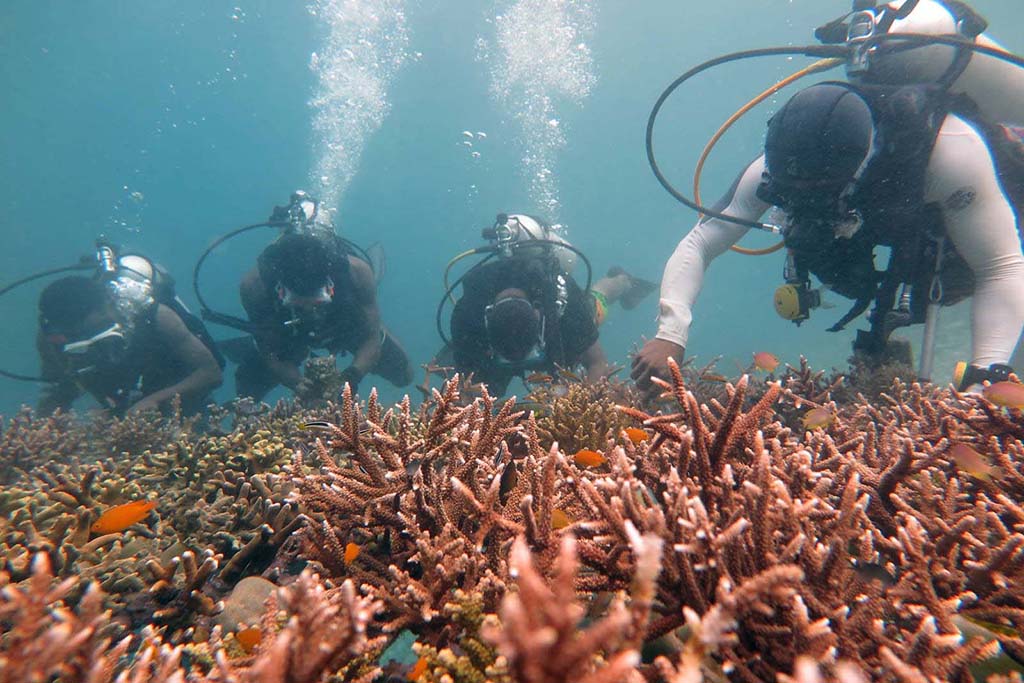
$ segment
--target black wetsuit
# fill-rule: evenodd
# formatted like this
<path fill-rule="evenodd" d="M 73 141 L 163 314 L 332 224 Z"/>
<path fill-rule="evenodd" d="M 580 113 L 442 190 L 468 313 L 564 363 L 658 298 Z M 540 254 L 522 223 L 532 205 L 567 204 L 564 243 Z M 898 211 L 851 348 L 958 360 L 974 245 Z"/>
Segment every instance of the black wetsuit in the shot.
<path fill-rule="evenodd" d="M 463 294 L 454 307 L 451 323 L 451 340 L 456 368 L 461 374 L 472 372 L 476 381 L 482 381 L 496 394 L 504 393 L 512 377 L 535 371 L 553 372 L 556 363 L 564 367 L 575 365 L 581 357 L 598 339 L 598 330 L 594 315 L 594 303 L 572 278 L 567 278 L 567 300 L 565 308 L 560 318 L 553 313 L 554 294 L 550 275 L 541 259 L 509 258 L 490 262 L 482 265 L 466 276 L 463 285 Z M 484 317 L 485 309 L 500 291 L 515 287 L 526 291 L 532 301 L 541 303 L 545 314 L 545 354 L 541 361 L 525 366 L 508 365 L 496 359 L 490 347 Z"/>
<path fill-rule="evenodd" d="M 125 355 L 115 363 L 100 363 L 88 365 L 87 357 L 80 361 L 86 364 L 84 368 L 69 368 L 68 372 L 47 378 L 55 383 L 45 391 L 59 404 L 68 403 L 83 391 L 89 393 L 105 408 L 116 414 L 122 414 L 139 400 L 183 381 L 194 370 L 178 359 L 174 349 L 168 346 L 164 338 L 156 328 L 157 305 L 153 305 L 137 323 L 131 335 Z M 194 414 L 203 410 L 210 402 L 210 394 L 189 399 L 183 396 L 181 406 L 183 414 Z M 174 311 L 188 325 L 184 315 Z"/>
<path fill-rule="evenodd" d="M 337 258 L 329 275 L 334 284 L 334 295 L 331 302 L 305 318 L 297 317 L 291 309 L 281 304 L 275 289 L 276 285 L 262 265 L 259 269 L 263 293 L 258 302 L 248 310 L 250 321 L 261 328 L 257 336 L 258 351 L 255 345 L 242 355 L 236 374 L 236 388 L 239 395 L 259 399 L 280 383 L 262 354 L 269 354 L 286 363 L 297 365 L 305 361 L 314 349 L 324 349 L 333 354 L 356 352 L 366 341 L 371 331 L 363 305 L 357 300 L 348 258 L 343 255 Z M 408 360 L 404 352 L 390 336 L 385 333 L 380 356 L 372 371 L 391 380 L 407 371 Z"/>

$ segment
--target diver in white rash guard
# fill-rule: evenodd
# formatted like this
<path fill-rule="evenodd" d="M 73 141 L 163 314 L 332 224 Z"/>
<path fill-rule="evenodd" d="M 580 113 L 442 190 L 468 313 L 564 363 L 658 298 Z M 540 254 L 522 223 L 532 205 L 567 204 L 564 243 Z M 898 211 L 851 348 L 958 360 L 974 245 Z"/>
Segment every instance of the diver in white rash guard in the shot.
<path fill-rule="evenodd" d="M 992 141 L 982 128 L 949 111 L 947 97 L 930 100 L 919 91 L 861 88 L 842 83 L 822 83 L 797 93 L 770 122 L 763 155 L 750 164 L 715 209 L 731 217 L 755 221 L 773 205 L 786 212 L 787 285 L 777 293 L 776 307 L 787 319 L 802 322 L 816 302 L 809 275 L 813 275 L 830 289 L 855 301 L 853 309 L 832 329 L 840 329 L 873 304 L 871 332 L 861 330 L 854 348 L 869 355 L 881 353 L 893 327 L 922 321 L 936 283 L 940 283 L 942 305 L 972 295 L 972 364 L 960 386 L 1004 378 L 1011 371 L 1008 362 L 1024 326 L 1024 262 L 1012 196 L 1019 197 L 1020 179 L 997 174 Z M 680 243 L 666 266 L 662 284 L 658 333 L 634 358 L 632 376 L 642 388 L 650 388 L 650 376 L 668 377 L 667 359 L 683 360 L 694 306 L 708 264 L 743 236 L 748 228 L 713 217 L 699 222 Z M 872 261 L 875 246 L 891 246 L 890 266 L 879 272 Z M 1008 184 L 1017 183 L 1016 195 Z"/>

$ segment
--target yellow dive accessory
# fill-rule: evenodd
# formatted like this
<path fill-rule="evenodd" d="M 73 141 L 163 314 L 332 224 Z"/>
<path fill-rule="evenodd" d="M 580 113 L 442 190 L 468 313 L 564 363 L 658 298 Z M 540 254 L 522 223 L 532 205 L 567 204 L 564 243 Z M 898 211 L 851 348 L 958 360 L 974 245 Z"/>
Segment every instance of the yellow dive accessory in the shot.
<path fill-rule="evenodd" d="M 774 303 L 775 309 L 779 316 L 784 319 L 792 321 L 801 318 L 799 287 L 792 284 L 785 284 L 778 287 L 775 292 L 774 299 Z"/>
<path fill-rule="evenodd" d="M 959 361 L 954 365 L 953 376 L 953 384 L 957 387 L 961 386 L 966 373 L 969 366 L 967 362 L 963 361 Z"/>
<path fill-rule="evenodd" d="M 704 165 L 709 155 L 723 135 L 742 117 L 761 102 L 770 97 L 780 90 L 800 79 L 812 74 L 828 70 L 845 63 L 845 59 L 835 58 L 820 60 L 808 66 L 781 80 L 751 100 L 725 121 L 708 142 L 704 148 L 695 168 L 693 185 L 696 204 L 702 204 L 700 189 L 700 181 Z M 733 251 L 748 255 L 764 255 L 772 253 L 782 248 L 785 242 L 780 242 L 764 249 L 750 249 L 734 245 L 730 247 Z"/>
<path fill-rule="evenodd" d="M 774 304 L 776 312 L 782 318 L 799 324 L 809 318 L 811 309 L 818 307 L 821 303 L 821 296 L 819 291 L 810 288 L 807 283 L 797 282 L 789 282 L 776 288 L 774 296 Z"/>

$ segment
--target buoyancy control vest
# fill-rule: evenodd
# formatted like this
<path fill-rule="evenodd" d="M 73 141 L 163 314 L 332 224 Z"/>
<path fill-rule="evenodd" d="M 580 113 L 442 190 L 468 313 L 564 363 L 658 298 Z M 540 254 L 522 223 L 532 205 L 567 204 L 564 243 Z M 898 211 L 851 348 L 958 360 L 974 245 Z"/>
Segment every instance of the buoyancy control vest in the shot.
<path fill-rule="evenodd" d="M 924 200 L 927 167 L 941 127 L 948 114 L 956 114 L 974 125 L 989 145 L 1000 181 L 1017 217 L 1018 229 L 1024 202 L 1024 139 L 1017 128 L 984 121 L 968 98 L 950 95 L 942 86 L 895 86 L 838 84 L 860 94 L 870 107 L 876 129 L 875 152 L 846 201 L 845 208 L 860 218 L 860 227 L 851 235 L 837 236 L 833 230 L 791 230 L 786 238 L 792 272 L 786 278 L 805 279 L 810 272 L 831 290 L 856 302 L 851 309 L 831 330 L 838 331 L 873 304 L 869 347 L 880 348 L 894 327 L 921 322 L 930 299 L 947 306 L 973 294 L 974 275 L 946 238 L 941 205 Z M 889 263 L 880 271 L 873 261 L 876 246 L 890 247 Z M 758 194 L 775 204 L 781 193 L 768 178 Z"/>
<path fill-rule="evenodd" d="M 264 286 L 266 299 L 272 303 L 273 332 L 267 341 L 282 347 L 273 349 L 277 353 L 288 356 L 292 351 L 303 358 L 309 348 L 320 348 L 350 350 L 359 343 L 366 330 L 366 317 L 362 306 L 356 298 L 349 256 L 363 257 L 348 246 L 348 242 L 333 234 L 325 237 L 319 237 L 329 258 L 328 270 L 334 289 L 331 301 L 316 315 L 302 316 L 281 301 L 276 292 L 278 277 L 272 254 L 274 244 L 267 248 L 257 259 L 257 268 Z"/>
<path fill-rule="evenodd" d="M 136 313 L 141 324 L 149 324 L 155 317 L 156 304 L 162 304 L 172 310 L 182 321 L 191 334 L 198 338 L 211 353 L 222 370 L 225 365 L 225 360 L 205 325 L 199 317 L 192 313 L 177 294 L 175 280 L 167 270 L 147 257 L 130 251 L 117 256 L 116 265 L 109 284 L 116 308 L 126 309 L 135 306 L 141 308 Z M 145 301 L 147 288 L 150 301 Z M 135 291 L 137 287 L 142 291 Z"/>

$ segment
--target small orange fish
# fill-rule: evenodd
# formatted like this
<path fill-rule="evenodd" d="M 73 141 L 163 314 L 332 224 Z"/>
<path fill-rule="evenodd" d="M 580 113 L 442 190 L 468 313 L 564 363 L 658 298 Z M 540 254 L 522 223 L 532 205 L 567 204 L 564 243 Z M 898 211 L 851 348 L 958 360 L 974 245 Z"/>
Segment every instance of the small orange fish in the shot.
<path fill-rule="evenodd" d="M 982 391 L 984 397 L 997 406 L 1016 409 L 1024 408 L 1024 384 L 1008 381 L 1000 381 L 985 387 Z"/>
<path fill-rule="evenodd" d="M 724 383 L 728 382 L 728 378 L 724 375 L 713 373 L 707 373 L 700 376 L 700 380 L 704 381 Z"/>
<path fill-rule="evenodd" d="M 984 480 L 990 480 L 998 469 L 991 464 L 987 458 L 966 443 L 956 443 L 949 449 L 949 453 L 960 470 L 976 478 Z"/>
<path fill-rule="evenodd" d="M 805 429 L 812 430 L 829 426 L 835 420 L 835 413 L 825 408 L 814 408 L 806 413 L 803 418 L 803 425 Z"/>
<path fill-rule="evenodd" d="M 249 627 L 241 630 L 235 633 L 235 638 L 239 644 L 246 653 L 251 653 L 256 646 L 260 643 L 262 634 L 260 628 L 256 627 Z"/>
<path fill-rule="evenodd" d="M 753 361 L 756 368 L 770 373 L 775 371 L 780 362 L 776 356 L 768 352 L 761 351 L 762 352 L 753 353 Z"/>
<path fill-rule="evenodd" d="M 538 372 L 534 372 L 524 377 L 524 382 L 531 384 L 551 384 L 555 379 L 549 374 Z"/>
<path fill-rule="evenodd" d="M 556 508 L 552 510 L 551 521 L 552 529 L 557 530 L 563 529 L 569 526 L 572 522 L 568 515 L 562 510 Z"/>
<path fill-rule="evenodd" d="M 361 547 L 357 544 L 353 542 L 349 542 L 345 547 L 344 556 L 344 562 L 348 564 L 352 563 L 359 555 L 361 551 Z"/>
<path fill-rule="evenodd" d="M 604 464 L 607 460 L 603 455 L 595 451 L 587 449 L 584 449 L 577 452 L 573 458 L 574 461 L 577 465 L 589 467 L 596 467 Z"/>
<path fill-rule="evenodd" d="M 123 531 L 132 525 L 145 519 L 156 506 L 156 501 L 140 500 L 112 507 L 103 512 L 90 528 L 92 532 L 100 534 L 114 533 Z"/>
<path fill-rule="evenodd" d="M 416 681 L 426 672 L 428 665 L 426 657 L 421 656 L 412 668 L 407 675 L 407 681 Z"/>
<path fill-rule="evenodd" d="M 650 435 L 643 429 L 632 427 L 628 427 L 623 430 L 630 441 L 635 444 L 638 444 L 648 440 Z"/>

